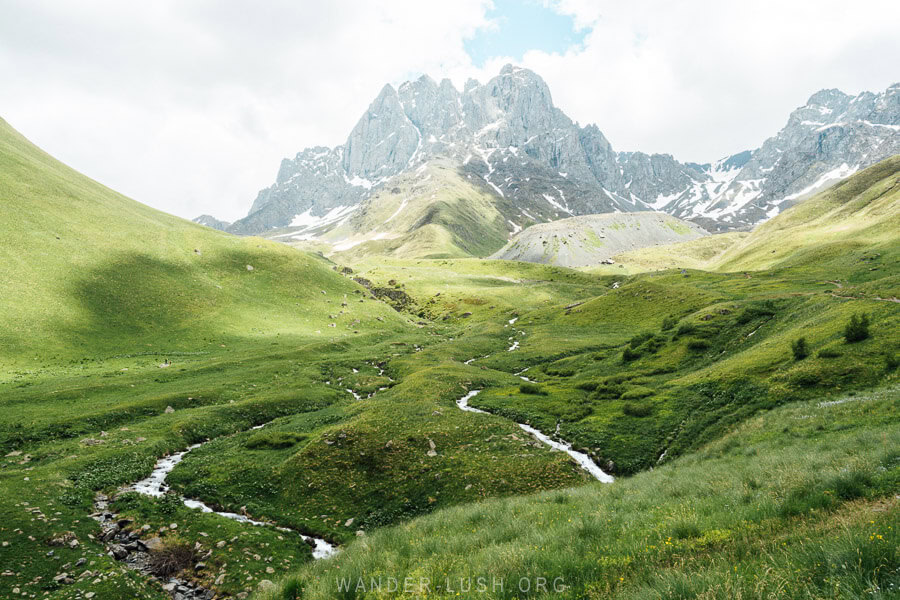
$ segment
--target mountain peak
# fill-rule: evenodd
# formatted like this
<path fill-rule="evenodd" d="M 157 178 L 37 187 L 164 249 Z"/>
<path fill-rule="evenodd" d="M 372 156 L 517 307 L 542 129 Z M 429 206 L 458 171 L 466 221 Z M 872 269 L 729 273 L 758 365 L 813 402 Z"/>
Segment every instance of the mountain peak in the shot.
<path fill-rule="evenodd" d="M 710 163 L 682 163 L 667 153 L 616 152 L 596 124 L 581 127 L 553 105 L 549 86 L 536 72 L 508 63 L 484 85 L 471 78 L 460 93 L 447 78 L 438 83 L 426 74 L 395 87 L 386 84 L 350 133 L 344 145 L 301 153 L 284 162 L 274 185 L 260 192 L 250 214 L 230 228 L 237 233 L 258 233 L 334 213 L 346 217 L 363 202 L 387 190 L 403 189 L 395 178 L 425 181 L 430 171 L 426 164 L 438 161 L 463 178 L 463 184 L 499 200 L 504 207 L 503 221 L 515 230 L 530 222 L 549 221 L 570 216 L 616 211 L 660 210 L 698 223 L 711 230 L 745 228 L 774 215 L 806 195 L 884 157 L 900 152 L 900 107 L 897 84 L 878 94 L 867 92 L 852 97 L 836 89 L 821 89 L 790 114 L 787 125 L 758 149 L 740 152 Z"/>
<path fill-rule="evenodd" d="M 831 108 L 835 105 L 850 99 L 851 97 L 840 90 L 835 88 L 829 89 L 822 89 L 812 95 L 808 100 L 806 106 L 823 106 Z"/>

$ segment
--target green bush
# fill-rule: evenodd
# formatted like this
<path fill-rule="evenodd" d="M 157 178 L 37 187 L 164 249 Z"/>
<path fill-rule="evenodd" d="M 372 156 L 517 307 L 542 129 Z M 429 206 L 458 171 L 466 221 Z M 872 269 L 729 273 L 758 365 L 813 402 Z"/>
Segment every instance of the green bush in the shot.
<path fill-rule="evenodd" d="M 593 391 L 597 389 L 599 383 L 592 381 L 586 382 L 581 382 L 575 385 L 576 389 L 579 389 L 585 391 Z"/>
<path fill-rule="evenodd" d="M 289 432 L 260 432 L 251 436 L 244 444 L 246 448 L 254 450 L 269 449 L 285 449 L 291 447 L 305 439 L 306 435 Z"/>
<path fill-rule="evenodd" d="M 668 331 L 674 328 L 678 321 L 678 320 L 675 316 L 670 316 L 663 319 L 661 327 L 661 331 Z"/>
<path fill-rule="evenodd" d="M 892 372 L 897 369 L 898 366 L 900 366 L 900 358 L 894 351 L 886 350 L 883 355 L 885 367 L 885 372 Z"/>
<path fill-rule="evenodd" d="M 630 348 L 635 349 L 639 346 L 653 337 L 653 333 L 645 332 L 634 336 L 630 339 L 628 344 Z"/>
<path fill-rule="evenodd" d="M 815 386 L 820 383 L 820 374 L 809 372 L 802 372 L 804 373 L 799 373 L 793 377 L 793 383 L 800 387 L 806 388 Z"/>
<path fill-rule="evenodd" d="M 635 386 L 625 391 L 621 396 L 621 400 L 633 400 L 645 398 L 654 395 L 654 390 L 644 386 Z"/>
<path fill-rule="evenodd" d="M 696 325 L 690 322 L 681 323 L 676 331 L 676 337 L 687 335 L 694 333 L 697 329 Z"/>
<path fill-rule="evenodd" d="M 844 331 L 844 337 L 847 343 L 855 343 L 869 338 L 869 316 L 865 313 L 860 314 L 853 314 Z"/>
<path fill-rule="evenodd" d="M 638 359 L 641 355 L 640 351 L 633 350 L 630 346 L 626 346 L 622 354 L 622 362 L 630 362 Z"/>
<path fill-rule="evenodd" d="M 826 348 L 821 350 L 816 354 L 820 358 L 837 358 L 843 355 L 842 353 L 834 349 Z"/>
<path fill-rule="evenodd" d="M 548 367 L 542 370 L 549 376 L 562 377 L 570 377 L 575 375 L 575 370 L 571 368 L 560 368 Z"/>
<path fill-rule="evenodd" d="M 677 539 L 682 540 L 693 538 L 699 538 L 701 535 L 701 530 L 695 523 L 679 522 L 674 525 L 671 532 L 673 537 Z"/>
<path fill-rule="evenodd" d="M 774 316 L 777 313 L 774 302 L 770 300 L 759 302 L 755 302 L 748 306 L 737 316 L 737 324 L 745 324 L 760 317 Z"/>
<path fill-rule="evenodd" d="M 625 415 L 640 418 L 648 416 L 653 412 L 653 405 L 648 402 L 625 402 L 623 405 L 622 410 Z"/>
<path fill-rule="evenodd" d="M 547 393 L 539 385 L 532 383 L 522 383 L 519 387 L 519 392 L 523 394 L 538 395 L 546 395 Z"/>
<path fill-rule="evenodd" d="M 666 340 L 663 336 L 655 335 L 645 343 L 642 347 L 646 352 L 653 354 L 657 353 L 665 344 Z"/>
<path fill-rule="evenodd" d="M 710 343 L 707 341 L 702 339 L 698 339 L 690 339 L 687 344 L 688 349 L 695 351 L 700 351 L 708 349 L 710 347 Z"/>
<path fill-rule="evenodd" d="M 802 360 L 809 356 L 809 349 L 805 338 L 801 337 L 792 342 L 791 346 L 794 358 L 796 361 Z"/>

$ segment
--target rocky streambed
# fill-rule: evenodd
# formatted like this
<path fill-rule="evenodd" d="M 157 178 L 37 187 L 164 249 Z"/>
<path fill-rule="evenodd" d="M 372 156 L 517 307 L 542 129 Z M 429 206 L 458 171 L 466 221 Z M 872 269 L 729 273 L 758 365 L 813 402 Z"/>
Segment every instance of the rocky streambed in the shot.
<path fill-rule="evenodd" d="M 169 577 L 159 577 L 150 570 L 150 553 L 165 546 L 162 539 L 146 525 L 136 530 L 131 520 L 110 510 L 110 498 L 103 494 L 96 494 L 94 502 L 94 512 L 89 516 L 101 524 L 100 540 L 105 543 L 111 556 L 132 568 L 158 580 L 175 600 L 210 600 L 221 597 L 215 590 L 205 588 L 187 578 Z M 299 536 L 312 547 L 312 554 L 315 559 L 327 558 L 337 552 L 337 548 L 323 539 L 305 535 L 288 528 L 253 519 L 243 514 L 215 510 L 199 500 L 182 497 L 181 501 L 188 507 L 254 526 L 269 527 Z M 148 477 L 121 490 L 159 498 L 170 490 L 166 481 L 169 474 L 183 459 L 186 454 L 203 445 L 195 444 L 182 451 L 159 459 Z M 192 567 L 199 572 L 206 567 L 204 561 L 211 556 L 211 550 L 207 550 Z M 265 425 L 261 425 L 251 429 L 259 429 Z"/>

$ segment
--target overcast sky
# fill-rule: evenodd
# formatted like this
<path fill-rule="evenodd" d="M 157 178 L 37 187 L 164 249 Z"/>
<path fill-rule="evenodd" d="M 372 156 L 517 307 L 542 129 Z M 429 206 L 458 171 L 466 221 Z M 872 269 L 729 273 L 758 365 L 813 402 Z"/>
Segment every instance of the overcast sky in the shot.
<path fill-rule="evenodd" d="M 189 219 L 205 212 L 231 221 L 245 214 L 259 189 L 272 184 L 281 159 L 311 145 L 339 145 L 386 81 L 396 84 L 423 73 L 450 78 L 460 87 L 468 76 L 485 81 L 509 61 L 533 69 L 548 82 L 556 104 L 577 122 L 598 124 L 616 149 L 671 153 L 680 160 L 706 162 L 759 144 L 783 126 L 790 111 L 820 88 L 835 87 L 851 93 L 882 90 L 900 79 L 900 3 L 895 0 L 620 1 L 560 0 L 386 0 L 379 2 L 344 0 L 153 0 L 139 3 L 116 0 L 0 0 L 0 115 L 39 146 L 84 173 L 140 201 Z"/>

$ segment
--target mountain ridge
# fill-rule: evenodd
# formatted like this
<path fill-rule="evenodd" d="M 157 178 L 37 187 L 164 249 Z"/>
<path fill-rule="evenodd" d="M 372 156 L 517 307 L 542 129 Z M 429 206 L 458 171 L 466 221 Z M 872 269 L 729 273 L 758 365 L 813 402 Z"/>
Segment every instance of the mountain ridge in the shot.
<path fill-rule="evenodd" d="M 345 218 L 397 175 L 412 172 L 431 160 L 446 159 L 457 165 L 466 178 L 495 196 L 525 207 L 531 216 L 512 220 L 510 235 L 528 219 L 544 222 L 576 215 L 657 210 L 697 223 L 710 231 L 745 229 L 763 221 L 814 192 L 881 159 L 900 152 L 900 83 L 880 93 L 865 92 L 853 97 L 836 90 L 821 90 L 792 112 L 785 127 L 754 150 L 744 150 L 710 163 L 680 162 L 671 155 L 616 151 L 595 123 L 582 127 L 553 104 L 549 87 L 535 72 L 507 64 L 496 77 L 483 84 L 470 80 L 460 92 L 446 79 L 438 83 L 426 75 L 396 87 L 385 85 L 341 146 L 308 148 L 281 163 L 275 184 L 259 192 L 248 215 L 226 228 L 236 234 L 262 234 L 287 227 L 302 235 L 307 232 L 299 215 L 322 217 L 337 209 Z"/>

